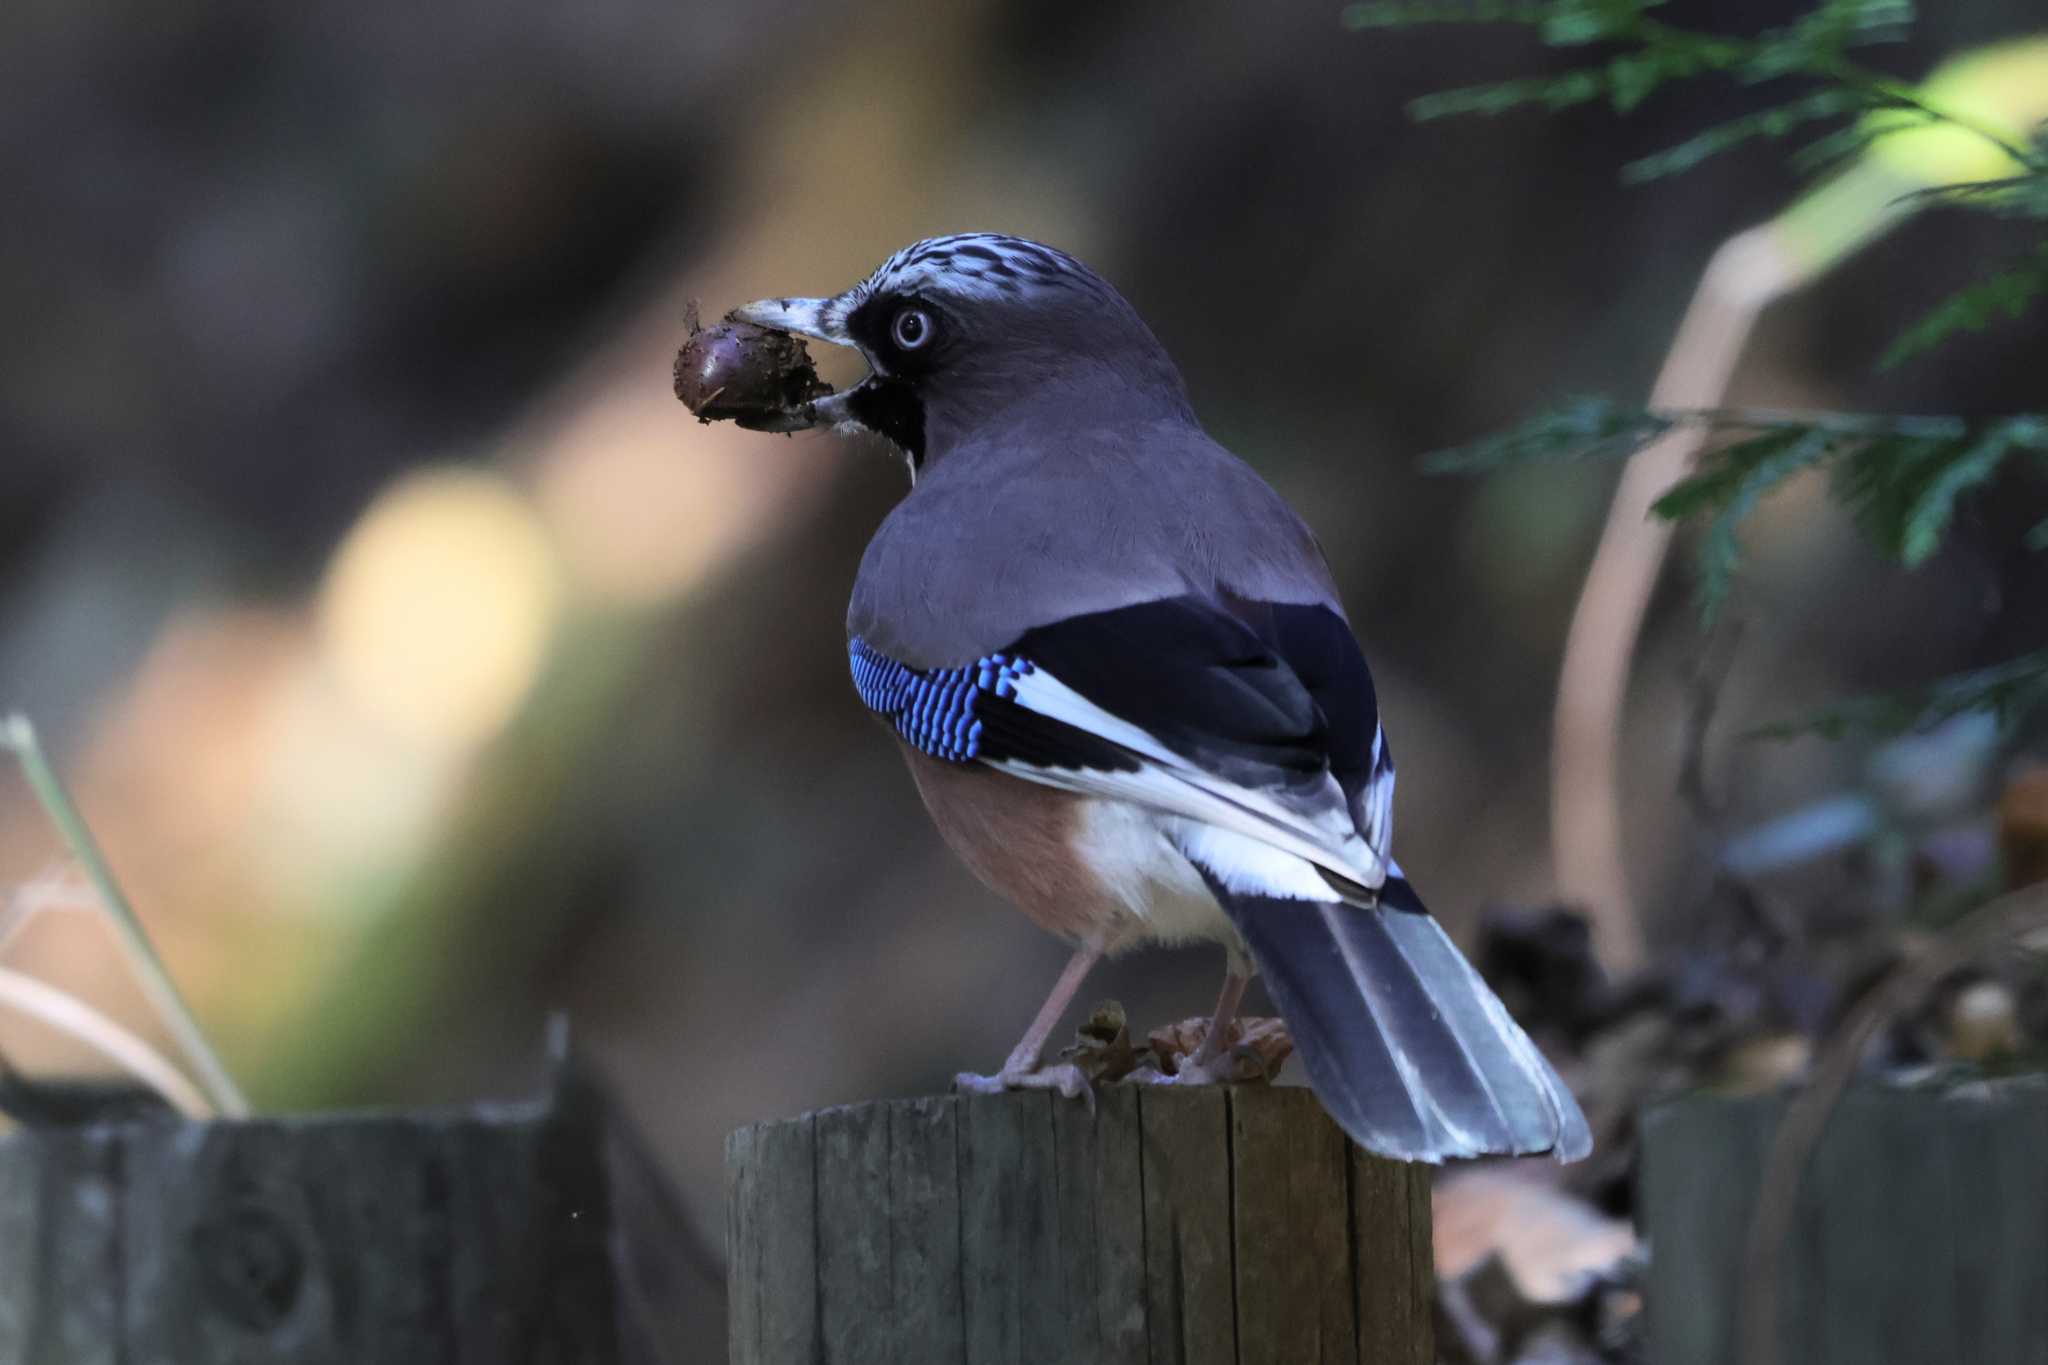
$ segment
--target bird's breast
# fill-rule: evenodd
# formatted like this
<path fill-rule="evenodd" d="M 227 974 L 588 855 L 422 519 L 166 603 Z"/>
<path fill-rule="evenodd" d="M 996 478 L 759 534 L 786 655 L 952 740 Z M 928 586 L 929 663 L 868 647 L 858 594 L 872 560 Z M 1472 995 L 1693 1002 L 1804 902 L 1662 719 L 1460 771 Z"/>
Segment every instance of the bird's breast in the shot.
<path fill-rule="evenodd" d="M 1113 948 L 1143 941 L 1228 940 L 1234 933 L 1193 867 L 1165 836 L 1153 814 L 1125 802 L 1083 796 L 1002 774 L 981 765 L 942 762 L 904 743 L 902 748 L 922 799 L 943 839 L 981 881 L 1016 906 L 1041 928 L 1071 940 L 1100 935 Z"/>

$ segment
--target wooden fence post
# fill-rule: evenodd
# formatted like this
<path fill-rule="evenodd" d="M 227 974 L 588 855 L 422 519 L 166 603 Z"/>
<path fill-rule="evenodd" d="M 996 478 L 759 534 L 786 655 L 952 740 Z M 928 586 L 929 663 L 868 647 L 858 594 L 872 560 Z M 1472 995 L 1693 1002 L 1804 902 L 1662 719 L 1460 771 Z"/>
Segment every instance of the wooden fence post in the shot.
<path fill-rule="evenodd" d="M 1834 1111 L 1795 1195 L 1777 1282 L 1779 1359 L 1785 1365 L 1899 1365 L 1932 1361 L 2038 1365 L 2048 1340 L 2048 1086 L 2039 1077 L 2019 1077 L 1942 1087 L 1863 1087 L 1849 1091 Z M 1738 1098 L 1701 1095 L 1659 1106 L 1643 1116 L 1641 1210 L 1652 1253 L 1647 1294 L 1651 1359 L 1662 1365 L 1739 1365 L 1736 1334 L 1745 1245 L 1767 1155 L 1788 1102 L 1781 1096 Z"/>
<path fill-rule="evenodd" d="M 598 1088 L 567 1067 L 543 1101 L 432 1113 L 314 1115 L 209 1124 L 156 1117 L 78 1127 L 25 1128 L 0 1138 L 0 1365 L 112 1365 L 123 1361 L 210 1365 L 442 1365 L 471 1361 L 510 1365 L 663 1365 L 717 1335 L 716 1268 L 691 1263 L 692 1243 L 664 1183 Z"/>
<path fill-rule="evenodd" d="M 1350 1146 L 1307 1089 L 1255 1087 L 1171 1090 L 1114 1085 L 1099 1092 L 1095 1109 L 1045 1093 L 890 1101 L 851 1106 L 740 1129 L 727 1142 L 730 1358 L 734 1365 L 842 1365 L 918 1361 L 997 1365 L 1431 1365 L 1431 1244 L 1428 1170 L 1368 1156 Z"/>

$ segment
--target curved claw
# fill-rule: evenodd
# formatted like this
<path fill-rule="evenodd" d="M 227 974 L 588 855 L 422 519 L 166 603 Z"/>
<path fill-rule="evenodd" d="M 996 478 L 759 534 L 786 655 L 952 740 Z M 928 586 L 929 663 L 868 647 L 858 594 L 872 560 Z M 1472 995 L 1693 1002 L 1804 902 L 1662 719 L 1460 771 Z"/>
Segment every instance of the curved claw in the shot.
<path fill-rule="evenodd" d="M 1240 1044 L 1228 1050 L 1201 1059 L 1199 1053 L 1181 1061 L 1175 1073 L 1170 1076 L 1155 1066 L 1135 1070 L 1123 1079 L 1136 1084 L 1193 1086 L 1239 1084 L 1247 1081 L 1270 1080 L 1273 1073 L 1256 1049 Z"/>
<path fill-rule="evenodd" d="M 990 1075 L 959 1073 L 954 1079 L 954 1089 L 962 1093 L 987 1095 L 1016 1090 L 1053 1090 L 1068 1099 L 1081 1099 L 1091 1115 L 1095 1112 L 1094 1090 L 1085 1073 L 1072 1064 L 1059 1064 L 1028 1071 L 1005 1071 Z"/>
<path fill-rule="evenodd" d="M 1191 1086 L 1232 1083 L 1228 1076 L 1184 1065 L 1177 1073 L 1169 1075 L 1155 1068 L 1144 1069 L 1132 1072 L 1124 1078 L 1125 1083 L 1161 1086 Z"/>
<path fill-rule="evenodd" d="M 954 1076 L 953 1087 L 957 1093 L 986 1095 L 1003 1093 L 1012 1088 L 1001 1074 L 985 1075 L 962 1072 Z"/>

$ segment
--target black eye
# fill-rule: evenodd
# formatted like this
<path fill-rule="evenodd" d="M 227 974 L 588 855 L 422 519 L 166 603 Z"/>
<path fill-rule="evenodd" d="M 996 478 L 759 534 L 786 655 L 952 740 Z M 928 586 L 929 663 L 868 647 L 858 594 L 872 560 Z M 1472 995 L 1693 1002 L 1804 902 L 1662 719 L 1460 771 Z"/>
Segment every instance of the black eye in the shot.
<path fill-rule="evenodd" d="M 892 323 L 892 337 L 896 345 L 906 351 L 915 350 L 927 344 L 935 330 L 930 314 L 920 307 L 905 307 L 897 312 Z"/>

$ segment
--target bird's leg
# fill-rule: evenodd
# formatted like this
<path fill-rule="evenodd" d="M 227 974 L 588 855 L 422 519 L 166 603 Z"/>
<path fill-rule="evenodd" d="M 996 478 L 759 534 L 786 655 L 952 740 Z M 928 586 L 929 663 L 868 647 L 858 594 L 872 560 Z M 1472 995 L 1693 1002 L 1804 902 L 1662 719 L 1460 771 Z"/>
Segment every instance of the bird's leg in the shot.
<path fill-rule="evenodd" d="M 1132 1073 L 1129 1079 L 1144 1084 L 1173 1085 L 1201 1085 L 1226 1083 L 1231 1080 L 1235 1069 L 1235 1053 L 1226 1043 L 1249 980 L 1248 964 L 1234 953 L 1227 961 L 1226 972 L 1209 1025 L 1196 1049 L 1183 1060 L 1172 1076 L 1150 1069 Z"/>
<path fill-rule="evenodd" d="M 1053 1089 L 1070 1098 L 1093 1097 L 1086 1077 L 1072 1063 L 1040 1068 L 1045 1044 L 1087 975 L 1103 954 L 1103 943 L 1093 938 L 1078 947 L 1031 1024 L 998 1073 L 987 1076 L 964 1072 L 955 1077 L 955 1089 L 968 1093 L 991 1094 L 1013 1089 Z"/>
<path fill-rule="evenodd" d="M 1210 1024 L 1202 1040 L 1188 1060 L 1188 1067 L 1205 1068 L 1223 1056 L 1223 1043 L 1235 1021 L 1236 1013 L 1248 984 L 1249 976 L 1233 959 L 1228 965 Z"/>

